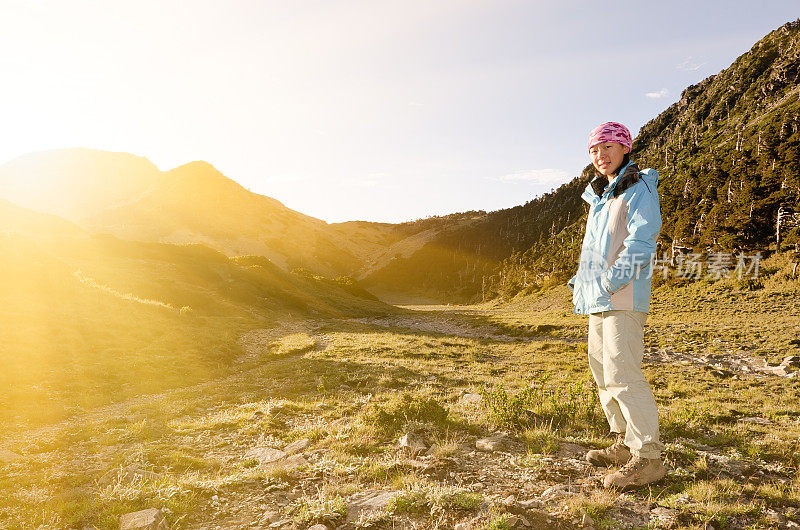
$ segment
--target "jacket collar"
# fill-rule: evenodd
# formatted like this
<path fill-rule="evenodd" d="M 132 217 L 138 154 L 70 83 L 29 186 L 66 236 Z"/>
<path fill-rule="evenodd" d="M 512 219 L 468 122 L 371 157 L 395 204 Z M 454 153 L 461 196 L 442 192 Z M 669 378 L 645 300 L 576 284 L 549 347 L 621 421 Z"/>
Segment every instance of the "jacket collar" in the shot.
<path fill-rule="evenodd" d="M 598 200 L 611 194 L 619 181 L 619 178 L 631 164 L 635 164 L 633 161 L 629 161 L 626 165 L 621 167 L 617 172 L 617 176 L 612 180 L 603 193 L 599 198 L 595 193 L 592 187 L 591 182 L 598 178 L 596 175 L 586 187 L 581 197 L 585 201 L 590 204 L 597 200 Z"/>

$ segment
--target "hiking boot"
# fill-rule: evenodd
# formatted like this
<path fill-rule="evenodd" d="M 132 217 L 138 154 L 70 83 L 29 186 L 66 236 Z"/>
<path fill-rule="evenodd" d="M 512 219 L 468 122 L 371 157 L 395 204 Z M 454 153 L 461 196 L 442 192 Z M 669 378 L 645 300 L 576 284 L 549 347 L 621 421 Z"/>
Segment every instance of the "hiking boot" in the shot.
<path fill-rule="evenodd" d="M 666 474 L 666 470 L 660 458 L 651 459 L 634 456 L 627 464 L 614 473 L 609 474 L 604 477 L 603 484 L 605 488 L 612 488 L 623 491 L 638 488 L 661 480 Z"/>
<path fill-rule="evenodd" d="M 615 443 L 605 449 L 599 450 L 589 450 L 586 455 L 586 460 L 593 465 L 601 467 L 606 467 L 612 465 L 622 465 L 628 462 L 631 458 L 631 453 L 624 443 L 624 434 L 618 434 Z"/>

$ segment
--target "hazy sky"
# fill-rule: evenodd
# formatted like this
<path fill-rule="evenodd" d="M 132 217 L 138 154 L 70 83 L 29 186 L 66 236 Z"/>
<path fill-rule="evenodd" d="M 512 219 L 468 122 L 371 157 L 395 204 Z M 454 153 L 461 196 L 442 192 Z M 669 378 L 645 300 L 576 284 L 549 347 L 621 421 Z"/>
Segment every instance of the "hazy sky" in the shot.
<path fill-rule="evenodd" d="M 68 1 L 0 0 L 0 117 L 3 128 L 0 163 L 30 151 L 77 146 L 128 152 L 149 158 L 164 171 L 193 160 L 205 160 L 251 190 L 278 199 L 291 208 L 330 222 L 349 220 L 399 221 L 474 209 L 494 210 L 526 202 L 575 176 L 588 161 L 584 142 L 590 129 L 604 120 L 623 121 L 633 132 L 677 100 L 684 88 L 722 70 L 769 31 L 800 16 L 799 0 L 754 2 L 750 1 L 617 1 L 613 2 L 476 0 L 329 1 L 207 0 Z"/>

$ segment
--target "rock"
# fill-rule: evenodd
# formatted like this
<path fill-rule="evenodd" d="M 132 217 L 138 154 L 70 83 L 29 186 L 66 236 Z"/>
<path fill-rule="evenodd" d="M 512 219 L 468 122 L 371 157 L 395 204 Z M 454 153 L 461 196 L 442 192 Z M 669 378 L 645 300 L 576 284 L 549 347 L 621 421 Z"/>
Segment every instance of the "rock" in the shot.
<path fill-rule="evenodd" d="M 281 528 L 281 527 L 290 525 L 294 522 L 291 518 L 287 518 L 275 522 L 270 524 L 269 527 L 272 528 Z"/>
<path fill-rule="evenodd" d="M 439 450 L 440 446 L 441 445 L 435 444 L 431 445 L 425 452 L 425 456 L 429 456 L 434 457 L 437 450 Z"/>
<path fill-rule="evenodd" d="M 522 525 L 522 521 L 520 517 L 515 516 L 511 516 L 506 519 L 506 522 L 509 528 L 514 529 L 514 528 L 518 528 Z"/>
<path fill-rule="evenodd" d="M 586 448 L 582 446 L 577 444 L 564 442 L 560 444 L 560 446 L 557 455 L 560 458 L 580 458 L 587 452 Z"/>
<path fill-rule="evenodd" d="M 650 510 L 650 521 L 658 524 L 658 526 L 665 528 L 670 528 L 678 526 L 680 511 L 678 510 L 658 506 Z"/>
<path fill-rule="evenodd" d="M 169 528 L 164 515 L 160 510 L 153 508 L 125 514 L 121 516 L 119 530 L 164 530 Z"/>
<path fill-rule="evenodd" d="M 21 456 L 9 450 L 4 449 L 0 449 L 0 464 L 9 463 L 18 460 Z"/>
<path fill-rule="evenodd" d="M 282 517 L 281 512 L 275 511 L 267 511 L 262 515 L 260 520 L 260 524 L 264 525 L 268 525 L 281 519 Z"/>
<path fill-rule="evenodd" d="M 547 500 L 558 497 L 563 496 L 566 494 L 565 490 L 567 486 L 560 484 L 549 487 L 542 492 L 541 498 Z"/>
<path fill-rule="evenodd" d="M 478 404 L 483 401 L 483 397 L 479 394 L 470 393 L 466 393 L 459 398 L 459 401 L 464 404 Z"/>
<path fill-rule="evenodd" d="M 800 368 L 800 356 L 796 355 L 792 355 L 784 358 L 782 362 L 781 361 L 781 366 L 789 366 L 797 368 Z"/>
<path fill-rule="evenodd" d="M 765 518 L 769 521 L 781 525 L 785 525 L 787 519 L 781 514 L 771 509 L 766 511 Z"/>
<path fill-rule="evenodd" d="M 287 457 L 285 460 L 273 463 L 272 465 L 281 467 L 286 470 L 292 470 L 304 465 L 308 464 L 308 462 L 303 455 L 297 454 Z"/>
<path fill-rule="evenodd" d="M 308 530 L 329 530 L 329 529 L 326 525 L 322 524 L 316 524 L 308 528 Z"/>
<path fill-rule="evenodd" d="M 126 485 L 137 482 L 157 481 L 162 480 L 164 476 L 154 472 L 137 468 L 134 466 L 107 471 L 98 481 L 98 486 L 105 487 L 114 484 Z"/>
<path fill-rule="evenodd" d="M 738 422 L 762 425 L 770 425 L 773 423 L 771 420 L 761 417 L 745 417 L 738 419 Z"/>
<path fill-rule="evenodd" d="M 269 447 L 263 446 L 250 448 L 243 456 L 247 459 L 255 459 L 262 465 L 271 463 L 285 458 L 288 455 L 283 451 Z"/>
<path fill-rule="evenodd" d="M 594 520 L 587 514 L 585 512 L 582 516 L 581 521 L 581 525 L 584 527 L 590 527 L 594 526 Z"/>
<path fill-rule="evenodd" d="M 385 511 L 389 503 L 395 496 L 395 492 L 390 492 L 375 490 L 369 490 L 355 495 L 350 500 L 347 507 L 347 515 L 346 522 L 351 523 L 357 521 L 364 516 L 367 516 L 372 513 Z"/>
<path fill-rule="evenodd" d="M 292 443 L 285 447 L 283 451 L 288 455 L 291 455 L 305 451 L 311 444 L 310 438 L 303 438 Z"/>
<path fill-rule="evenodd" d="M 521 501 L 517 502 L 518 506 L 525 510 L 538 509 L 543 507 L 544 505 L 542 502 L 536 499 L 528 499 L 530 500 Z"/>
<path fill-rule="evenodd" d="M 475 445 L 478 450 L 489 452 L 501 451 L 510 448 L 513 444 L 513 442 L 509 436 L 503 433 L 497 435 L 477 440 Z"/>
<path fill-rule="evenodd" d="M 413 433 L 407 433 L 400 438 L 398 442 L 399 448 L 410 456 L 414 457 L 425 452 L 428 448 L 422 437 Z"/>
<path fill-rule="evenodd" d="M 734 375 L 730 370 L 719 368 L 714 368 L 708 367 L 709 372 L 714 376 L 722 379 L 729 378 Z"/>

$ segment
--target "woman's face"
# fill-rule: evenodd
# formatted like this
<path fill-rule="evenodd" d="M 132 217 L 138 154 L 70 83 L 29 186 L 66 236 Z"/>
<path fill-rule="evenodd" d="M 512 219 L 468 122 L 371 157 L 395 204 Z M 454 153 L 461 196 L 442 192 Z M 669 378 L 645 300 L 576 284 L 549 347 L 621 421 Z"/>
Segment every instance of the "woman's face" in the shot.
<path fill-rule="evenodd" d="M 590 157 L 595 168 L 598 172 L 607 177 L 613 173 L 621 164 L 625 154 L 629 152 L 629 149 L 621 144 L 613 142 L 605 142 L 591 147 L 589 150 Z"/>

